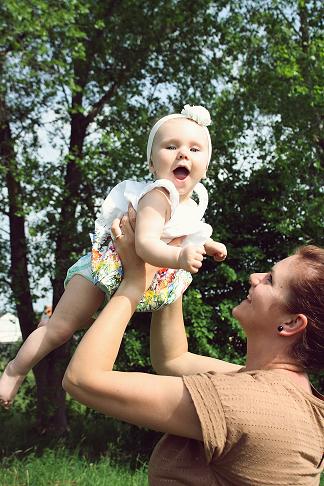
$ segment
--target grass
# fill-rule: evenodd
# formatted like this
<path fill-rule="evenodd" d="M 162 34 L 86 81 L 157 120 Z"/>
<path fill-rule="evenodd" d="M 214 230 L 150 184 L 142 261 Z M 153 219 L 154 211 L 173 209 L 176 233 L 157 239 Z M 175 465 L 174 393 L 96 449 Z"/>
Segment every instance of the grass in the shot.
<path fill-rule="evenodd" d="M 99 461 L 93 462 L 89 462 L 85 457 L 79 457 L 77 453 L 72 454 L 64 449 L 59 450 L 45 450 L 40 457 L 32 453 L 23 459 L 16 457 L 7 458 L 2 460 L 0 464 L 1 470 L 1 486 L 95 486 L 143 486 L 147 485 L 147 471 L 145 466 L 133 471 L 127 469 L 110 463 L 109 458 L 102 457 Z"/>
<path fill-rule="evenodd" d="M 76 451 L 74 454 L 63 448 L 59 450 L 45 450 L 41 456 L 32 453 L 23 459 L 14 456 L 10 458 L 3 459 L 0 464 L 1 476 L 1 486 L 117 486 L 148 486 L 146 465 L 143 465 L 134 471 L 110 463 L 109 458 L 101 457 L 100 461 L 91 462 L 84 457 L 80 457 Z M 320 486 L 324 486 L 324 475 L 321 476 Z"/>

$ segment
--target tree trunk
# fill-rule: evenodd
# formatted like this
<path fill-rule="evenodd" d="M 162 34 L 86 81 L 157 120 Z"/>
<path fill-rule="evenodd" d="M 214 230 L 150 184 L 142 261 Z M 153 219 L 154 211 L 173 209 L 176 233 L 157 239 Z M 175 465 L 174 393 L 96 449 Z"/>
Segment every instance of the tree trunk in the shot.
<path fill-rule="evenodd" d="M 63 195 L 56 239 L 55 262 L 55 274 L 53 282 L 53 310 L 64 292 L 64 281 L 67 270 L 72 263 L 71 256 L 75 250 L 77 238 L 76 217 L 76 210 L 80 196 L 81 174 L 78 162 L 82 156 L 82 150 L 86 132 L 86 126 L 83 115 L 76 113 L 71 116 L 71 139 L 65 178 L 65 191 Z M 68 427 L 66 415 L 65 393 L 62 387 L 62 379 L 70 357 L 70 343 L 66 343 L 46 357 L 46 367 L 43 371 L 43 375 L 37 390 L 39 407 L 38 412 L 39 426 L 45 433 L 48 429 L 59 434 L 63 433 Z"/>
<path fill-rule="evenodd" d="M 64 290 L 64 281 L 67 270 L 72 263 L 71 254 L 77 246 L 76 243 L 76 210 L 80 197 L 81 173 L 79 166 L 79 161 L 82 157 L 82 153 L 83 145 L 86 133 L 86 128 L 83 115 L 72 115 L 71 126 L 71 134 L 69 154 L 69 158 L 66 169 L 65 182 L 64 186 L 65 188 L 61 204 L 61 211 L 58 224 L 58 231 L 56 239 L 55 262 L 55 275 L 53 283 L 53 307 L 55 307 L 61 296 Z"/>
<path fill-rule="evenodd" d="M 18 175 L 18 167 L 6 107 L 3 99 L 0 99 L 0 155 L 6 170 L 6 182 L 8 193 L 10 236 L 10 244 L 11 260 L 10 271 L 11 287 L 16 305 L 16 310 L 19 321 L 24 342 L 36 326 L 36 318 L 34 313 L 28 273 L 27 244 L 25 229 L 25 218 L 23 214 L 23 192 Z M 51 358 L 44 358 L 33 370 L 36 382 L 37 394 L 37 419 L 39 429 L 43 431 L 54 425 L 53 429 L 59 433 L 66 428 L 67 424 L 65 416 L 65 410 L 62 404 L 61 397 L 51 394 L 52 401 L 48 400 L 46 391 L 51 388 L 60 389 L 54 384 L 56 373 L 51 374 L 47 371 L 53 367 Z M 52 404 L 56 411 L 55 420 L 52 419 Z"/>
<path fill-rule="evenodd" d="M 41 434 L 48 434 L 58 436 L 63 435 L 68 428 L 68 423 L 66 413 L 65 393 L 62 387 L 62 379 L 69 360 L 70 352 L 69 344 L 65 344 L 45 357 L 41 362 L 34 367 L 34 372 L 37 377 L 37 428 Z"/>
<path fill-rule="evenodd" d="M 25 231 L 25 218 L 23 214 L 22 200 L 23 200 L 22 188 L 18 176 L 18 170 L 12 137 L 5 104 L 3 99 L 0 99 L 0 155 L 6 171 L 6 182 L 8 193 L 10 236 L 10 252 L 11 256 L 10 275 L 11 286 L 16 306 L 17 315 L 20 323 L 23 340 L 25 340 L 35 327 L 35 315 L 33 309 L 27 264 L 27 241 Z"/>
<path fill-rule="evenodd" d="M 84 116 L 80 109 L 83 105 L 83 95 L 91 63 L 87 61 L 74 60 L 75 83 L 79 89 L 72 97 L 71 110 L 71 132 L 68 159 L 66 167 L 63 196 L 61 202 L 61 209 L 57 229 L 55 255 L 55 269 L 53 283 L 53 310 L 64 292 L 64 282 L 67 270 L 74 263 L 75 259 L 72 255 L 78 252 L 76 210 L 80 200 L 80 189 L 82 182 L 82 174 L 79 163 L 83 156 L 83 149 L 87 128 L 111 97 L 117 88 L 117 84 L 112 86 L 93 108 L 88 116 Z M 67 426 L 65 407 L 65 393 L 61 385 L 63 376 L 70 356 L 70 343 L 66 343 L 48 356 L 45 376 L 38 391 L 40 404 L 43 399 L 52 405 L 52 413 L 47 417 L 42 417 L 42 407 L 40 407 L 39 414 L 41 424 L 48 418 L 48 423 L 45 427 L 49 426 L 51 429 L 63 431 Z"/>

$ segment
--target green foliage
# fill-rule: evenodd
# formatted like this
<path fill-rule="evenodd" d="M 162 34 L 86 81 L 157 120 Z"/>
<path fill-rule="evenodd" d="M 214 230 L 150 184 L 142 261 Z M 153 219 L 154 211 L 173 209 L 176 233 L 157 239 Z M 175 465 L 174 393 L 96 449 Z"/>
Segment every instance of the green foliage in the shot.
<path fill-rule="evenodd" d="M 12 359 L 13 359 L 21 345 L 21 341 L 19 341 L 15 343 L 0 343 L 0 353 L 1 359 L 0 364 L 1 366 L 1 361 L 8 361 Z"/>
<path fill-rule="evenodd" d="M 189 349 L 193 352 L 198 354 L 207 355 L 215 358 L 233 362 L 238 364 L 242 363 L 242 343 L 237 339 L 239 335 L 244 340 L 237 322 L 231 317 L 231 311 L 233 307 L 233 302 L 225 299 L 221 303 L 216 313 L 213 307 L 203 302 L 201 293 L 197 290 L 189 289 L 184 297 L 183 306 L 185 322 L 188 335 Z"/>
<path fill-rule="evenodd" d="M 127 362 L 125 362 L 123 368 L 126 369 L 133 369 L 136 367 L 144 370 L 149 367 L 148 353 L 147 344 L 147 339 L 144 337 L 147 332 L 142 334 L 140 333 L 139 329 L 129 328 L 126 333 L 124 339 L 122 351 L 127 357 Z"/>
<path fill-rule="evenodd" d="M 209 343 L 213 335 L 211 323 L 212 323 L 211 318 L 214 310 L 209 306 L 203 303 L 201 294 L 198 290 L 189 289 L 187 294 L 184 296 L 183 307 L 185 321 L 188 325 L 187 329 L 189 341 L 193 345 L 189 348 L 194 352 L 197 352 L 203 354 L 209 354 L 213 356 L 215 352 L 212 348 Z"/>

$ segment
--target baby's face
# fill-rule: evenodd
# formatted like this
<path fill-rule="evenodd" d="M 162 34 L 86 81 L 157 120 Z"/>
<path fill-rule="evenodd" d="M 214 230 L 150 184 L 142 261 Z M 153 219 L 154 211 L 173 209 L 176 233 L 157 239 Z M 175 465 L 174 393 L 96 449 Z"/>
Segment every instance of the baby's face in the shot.
<path fill-rule="evenodd" d="M 180 201 L 189 198 L 194 187 L 206 174 L 208 159 L 208 142 L 207 135 L 203 127 L 191 120 L 180 118 L 175 118 L 164 123 L 157 132 L 155 136 L 152 148 L 150 169 L 153 173 L 156 179 L 167 179 L 173 182 L 180 195 Z"/>

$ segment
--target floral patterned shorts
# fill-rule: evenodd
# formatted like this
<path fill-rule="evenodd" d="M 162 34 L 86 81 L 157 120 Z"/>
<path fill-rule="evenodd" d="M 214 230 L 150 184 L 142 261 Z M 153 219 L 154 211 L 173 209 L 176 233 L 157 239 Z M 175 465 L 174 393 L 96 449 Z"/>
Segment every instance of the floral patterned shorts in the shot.
<path fill-rule="evenodd" d="M 190 273 L 181 269 L 174 269 L 162 268 L 156 273 L 150 286 L 143 296 L 137 307 L 137 311 L 146 312 L 157 310 L 177 300 L 191 283 L 192 277 Z M 100 249 L 100 251 L 93 249 L 91 261 L 93 274 L 94 283 L 100 287 L 110 297 L 117 289 L 123 277 L 123 270 L 121 261 L 112 241 L 110 241 L 107 246 Z"/>
<path fill-rule="evenodd" d="M 81 275 L 98 287 L 106 294 L 105 305 L 119 286 L 123 276 L 123 270 L 121 261 L 112 241 L 111 240 L 97 250 L 95 244 L 92 252 L 80 258 L 68 271 L 65 283 L 65 287 L 73 276 L 77 274 Z M 182 269 L 175 269 L 161 268 L 155 275 L 151 285 L 142 298 L 137 307 L 137 311 L 144 312 L 149 312 L 160 309 L 165 306 L 172 303 L 179 298 L 191 283 L 192 277 L 190 273 Z"/>

